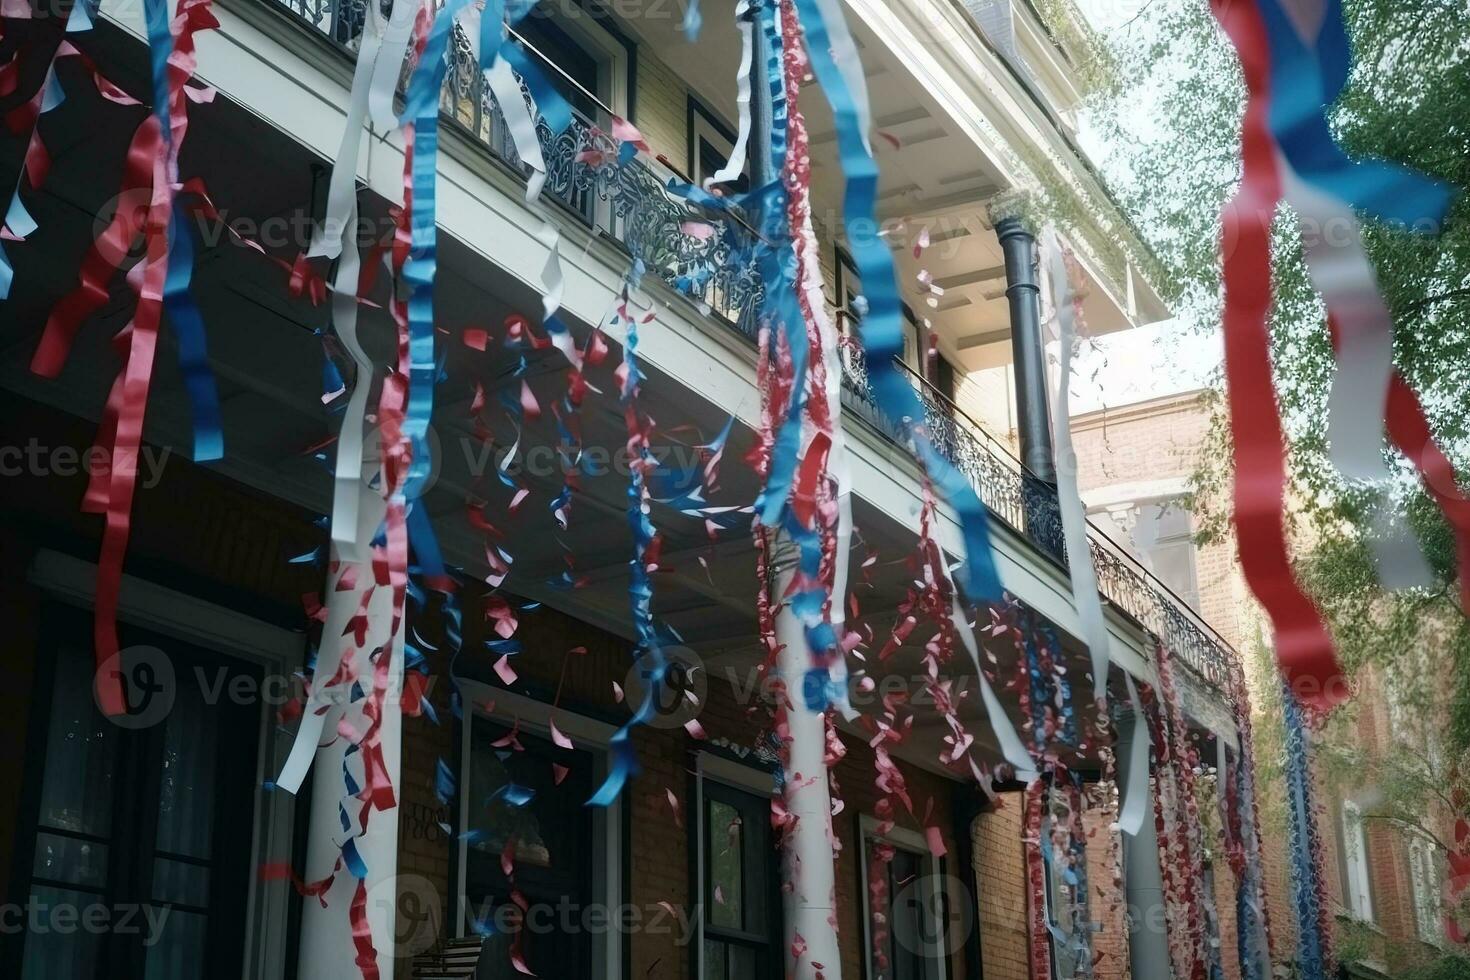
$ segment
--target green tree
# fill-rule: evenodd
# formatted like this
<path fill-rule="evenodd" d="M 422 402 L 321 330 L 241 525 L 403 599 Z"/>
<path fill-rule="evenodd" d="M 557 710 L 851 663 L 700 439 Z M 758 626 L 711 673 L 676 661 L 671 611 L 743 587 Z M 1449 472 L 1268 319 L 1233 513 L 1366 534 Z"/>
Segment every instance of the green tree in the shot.
<path fill-rule="evenodd" d="M 1432 589 L 1386 594 L 1380 587 L 1364 538 L 1372 527 L 1371 500 L 1339 479 L 1327 456 L 1326 405 L 1334 365 L 1321 303 L 1307 279 L 1296 218 L 1283 206 L 1272 231 L 1276 292 L 1271 327 L 1277 389 L 1290 440 L 1289 469 L 1294 487 L 1291 521 L 1297 538 L 1299 571 L 1326 612 L 1350 674 L 1370 671 L 1407 703 L 1441 752 L 1390 750 L 1376 764 L 1384 799 L 1372 815 L 1407 826 L 1426 825 L 1427 801 L 1470 786 L 1470 624 L 1459 605 L 1452 533 L 1400 457 L 1394 499 L 1419 534 L 1437 580 Z M 1239 183 L 1240 121 L 1245 93 L 1236 57 L 1204 0 L 1147 0 L 1136 17 L 1109 32 L 1110 64 L 1120 81 L 1096 96 L 1088 120 L 1103 155 L 1099 161 L 1124 209 L 1154 248 L 1163 267 L 1163 288 L 1189 330 L 1218 331 L 1221 306 L 1220 211 Z M 1348 88 L 1329 115 L 1333 131 L 1349 155 L 1394 159 L 1461 188 L 1470 189 L 1470 7 L 1461 0 L 1344 0 L 1356 61 Z M 1470 458 L 1470 193 L 1459 197 L 1440 233 L 1431 236 L 1369 224 L 1364 241 L 1395 322 L 1395 363 L 1426 405 L 1437 438 L 1463 477 Z M 1208 539 L 1227 528 L 1231 472 L 1224 412 L 1219 410 L 1195 483 L 1195 508 Z M 1362 767 L 1349 739 L 1328 735 L 1332 765 Z M 1462 976 L 1464 961 L 1455 961 L 1433 976 Z M 1351 725 L 1350 709 L 1335 721 L 1339 731 Z"/>

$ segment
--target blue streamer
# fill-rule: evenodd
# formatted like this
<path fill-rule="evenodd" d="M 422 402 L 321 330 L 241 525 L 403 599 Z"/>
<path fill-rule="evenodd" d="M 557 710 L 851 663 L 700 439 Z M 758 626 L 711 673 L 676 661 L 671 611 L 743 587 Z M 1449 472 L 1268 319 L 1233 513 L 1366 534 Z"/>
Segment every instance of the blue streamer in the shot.
<path fill-rule="evenodd" d="M 193 410 L 194 437 L 193 458 L 197 463 L 223 458 L 224 450 L 220 404 L 214 377 L 208 363 L 206 338 L 202 316 L 190 291 L 194 262 L 194 245 L 188 222 L 176 206 L 172 212 L 168 264 L 163 299 L 170 323 L 177 334 L 180 367 Z"/>
<path fill-rule="evenodd" d="M 209 366 L 203 320 L 190 290 L 194 261 L 194 245 L 181 211 L 175 206 L 166 235 L 168 260 L 163 300 L 171 325 L 178 335 L 180 366 L 193 410 L 194 438 L 193 459 L 200 462 L 223 458 L 223 437 L 217 388 Z M 172 153 L 173 136 L 171 126 L 168 69 L 168 60 L 174 50 L 174 39 L 169 22 L 168 0 L 146 0 L 145 15 L 149 43 L 154 116 L 158 122 L 164 143 Z"/>
<path fill-rule="evenodd" d="M 456 17 L 469 0 L 447 0 L 434 20 L 407 89 L 406 108 L 400 124 L 413 127 L 411 247 L 402 275 L 409 286 L 408 312 L 410 369 L 408 402 L 403 430 L 411 445 L 412 457 L 402 496 L 411 500 L 421 494 L 430 472 L 430 450 L 427 439 L 437 375 L 433 321 L 433 286 L 437 265 L 436 195 L 440 97 L 447 68 L 446 47 Z"/>
<path fill-rule="evenodd" d="M 1327 0 L 1323 25 L 1312 47 L 1305 44 L 1278 0 L 1257 0 L 1268 31 L 1273 83 L 1270 102 L 1270 125 L 1277 143 L 1299 177 L 1341 201 L 1387 221 L 1397 222 L 1421 232 L 1437 233 L 1455 193 L 1446 185 L 1399 164 L 1381 160 L 1353 160 L 1344 153 L 1331 134 L 1326 113 L 1346 84 L 1351 66 L 1351 54 L 1340 0 Z"/>
<path fill-rule="evenodd" d="M 968 558 L 955 577 L 970 600 L 998 601 L 1003 595 L 989 540 L 988 515 L 973 487 L 932 445 L 922 426 L 925 414 L 914 388 L 896 367 L 903 348 L 901 305 L 890 247 L 878 235 L 858 235 L 848 242 L 867 296 L 868 312 L 860 325 L 868 372 L 878 406 L 889 419 L 907 426 L 918 450 L 918 455 L 938 489 L 959 514 Z M 832 39 L 815 0 L 796 0 L 812 65 L 832 109 L 846 182 L 843 210 L 849 227 L 876 227 L 877 164 L 867 144 L 857 103 L 833 55 Z"/>
<path fill-rule="evenodd" d="M 511 39 L 500 47 L 500 56 L 506 59 L 527 87 L 541 117 L 555 134 L 560 134 L 570 127 L 572 120 L 572 108 L 555 88 L 540 65 L 524 51 L 520 44 Z"/>
<path fill-rule="evenodd" d="M 1324 910 L 1320 908 L 1317 886 L 1322 869 L 1316 867 L 1315 855 L 1319 853 L 1318 830 L 1313 807 L 1310 765 L 1310 746 L 1302 710 L 1289 686 L 1283 682 L 1286 770 L 1288 797 L 1288 846 L 1294 909 L 1297 921 L 1297 956 L 1299 972 L 1306 977 L 1325 977 L 1330 956 L 1328 941 L 1322 930 Z"/>
<path fill-rule="evenodd" d="M 630 564 L 629 596 L 637 644 L 634 658 L 645 664 L 643 671 L 645 696 L 633 717 L 614 734 L 609 745 L 609 771 L 603 783 L 588 802 L 590 806 L 608 806 L 617 799 L 627 781 L 637 770 L 636 753 L 631 741 L 632 729 L 651 720 L 668 665 L 652 612 L 653 585 L 647 567 L 647 554 L 656 536 L 656 530 L 644 506 L 645 487 L 643 467 L 631 465 L 627 496 L 627 518 L 634 542 L 634 556 Z M 629 315 L 624 357 L 627 372 L 621 396 L 630 419 L 637 413 L 636 401 L 641 373 L 638 364 L 638 325 L 636 315 Z M 624 308 L 631 287 L 643 272 L 640 261 L 635 266 L 623 291 Z M 641 446 L 644 460 L 648 459 L 648 445 Z"/>

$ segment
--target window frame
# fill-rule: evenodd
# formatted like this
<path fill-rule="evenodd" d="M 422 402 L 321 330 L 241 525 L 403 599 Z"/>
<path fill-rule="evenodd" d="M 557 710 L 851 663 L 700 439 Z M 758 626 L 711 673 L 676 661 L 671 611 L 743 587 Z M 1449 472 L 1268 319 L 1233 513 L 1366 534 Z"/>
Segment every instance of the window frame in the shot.
<path fill-rule="evenodd" d="M 1350 918 L 1363 923 L 1375 923 L 1371 868 L 1368 858 L 1368 841 L 1360 805 L 1351 800 L 1343 800 L 1340 809 L 1340 829 L 1342 834 L 1343 892 L 1344 906 Z"/>
<path fill-rule="evenodd" d="M 705 174 L 701 171 L 699 148 L 701 138 L 713 145 L 726 160 L 733 151 L 739 134 L 691 90 L 687 96 L 686 123 L 686 172 L 693 185 L 702 187 L 704 179 L 713 174 Z M 747 142 L 742 174 L 750 188 L 755 184 L 754 162 L 754 149 L 755 139 Z"/>
<path fill-rule="evenodd" d="M 158 579 L 124 574 L 118 613 L 120 622 L 242 662 L 269 677 L 287 677 L 306 661 L 306 635 L 164 584 Z M 249 868 L 291 862 L 298 813 L 296 796 L 262 789 L 266 782 L 275 778 L 289 753 L 294 736 L 276 726 L 274 714 L 263 705 L 255 732 L 256 760 L 248 837 L 242 844 L 249 852 Z M 295 976 L 301 900 L 285 882 L 268 883 L 252 873 L 246 883 L 242 976 L 248 979 Z M 71 607 L 91 616 L 95 605 L 97 565 L 47 547 L 37 551 L 27 572 L 27 580 L 42 593 L 43 604 Z M 44 738 L 50 703 L 48 687 L 45 707 L 36 706 L 27 736 L 27 745 Z M 10 882 L 15 888 L 16 876 L 29 873 L 34 847 L 17 843 Z M 28 771 L 21 788 L 23 808 L 33 779 L 38 803 L 42 771 Z M 0 941 L 0 967 L 6 959 L 20 944 Z M 18 843 L 28 828 L 33 842 L 36 828 L 33 821 L 17 828 Z M 46 681 L 52 665 L 43 661 L 36 680 Z M 168 576 L 166 581 L 184 584 L 184 579 Z"/>
<path fill-rule="evenodd" d="M 1411 898 L 1413 903 L 1416 934 L 1420 941 L 1437 948 L 1444 946 L 1443 904 L 1440 892 L 1437 847 L 1431 839 L 1419 832 L 1411 832 L 1408 844 L 1408 855 L 1410 872 Z"/>
<path fill-rule="evenodd" d="M 944 876 L 943 861 L 932 854 L 924 836 L 908 828 L 893 826 L 885 833 L 880 833 L 881 821 L 875 816 L 863 812 L 858 818 L 858 855 L 861 914 L 863 976 L 866 980 L 876 980 L 872 963 L 871 910 L 869 902 L 867 845 L 870 840 L 880 841 L 919 858 L 921 877 L 927 881 L 928 888 L 925 897 L 930 908 L 948 900 L 942 887 Z M 950 956 L 942 952 L 922 956 L 924 980 L 949 980 L 951 971 Z"/>
<path fill-rule="evenodd" d="M 694 772 L 695 802 L 691 821 L 695 827 L 693 850 L 695 870 L 691 899 L 695 912 L 695 934 L 690 962 L 693 978 L 703 978 L 705 974 L 704 951 L 707 925 L 704 898 L 708 885 L 708 870 L 705 807 L 708 787 L 712 785 L 734 790 L 764 799 L 774 799 L 778 793 L 775 772 L 744 764 L 706 750 L 696 752 Z M 775 911 L 774 922 L 778 929 L 784 929 L 784 915 L 779 912 L 785 906 L 781 899 L 781 868 L 778 860 L 772 880 L 774 894 L 767 899 Z M 785 935 L 771 937 L 781 970 L 785 962 Z"/>
<path fill-rule="evenodd" d="M 469 709 L 460 725 L 457 777 L 462 788 L 470 785 L 473 750 L 473 718 L 508 727 L 519 724 L 520 730 L 550 741 L 553 713 L 558 730 L 571 739 L 579 750 L 592 753 L 594 782 L 604 779 L 609 771 L 609 745 L 618 728 L 612 725 L 475 680 L 459 677 L 462 701 Z M 621 906 L 625 892 L 625 864 L 624 803 L 626 796 L 613 806 L 592 808 L 594 840 L 602 844 L 600 860 L 594 845 L 592 903 L 611 909 Z M 469 793 L 460 792 L 456 816 L 457 830 L 451 856 L 455 869 L 454 922 L 453 937 L 467 937 L 467 882 L 469 846 L 461 831 L 469 825 Z M 594 975 L 610 979 L 623 975 L 624 939 L 620 929 L 595 930 L 592 934 Z"/>

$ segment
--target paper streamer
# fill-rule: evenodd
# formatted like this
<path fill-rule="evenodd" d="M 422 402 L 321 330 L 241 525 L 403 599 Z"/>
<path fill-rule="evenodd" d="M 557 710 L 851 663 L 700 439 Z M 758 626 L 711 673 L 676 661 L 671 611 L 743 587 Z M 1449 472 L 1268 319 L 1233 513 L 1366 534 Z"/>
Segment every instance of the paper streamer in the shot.
<path fill-rule="evenodd" d="M 1360 245 L 1361 230 L 1353 214 L 1354 207 L 1421 232 L 1439 229 L 1452 197 L 1447 187 L 1401 166 L 1379 161 L 1351 161 L 1339 148 L 1330 131 L 1326 113 L 1346 84 L 1352 61 L 1339 0 L 1295 0 L 1290 14 L 1277 0 L 1257 0 L 1266 29 L 1271 62 L 1270 126 L 1278 147 L 1286 197 L 1307 227 L 1315 220 L 1315 229 L 1304 236 L 1309 270 L 1332 312 L 1343 322 L 1344 338 L 1329 401 L 1329 437 L 1333 461 L 1346 477 L 1378 482 L 1387 479 L 1381 448 L 1385 404 L 1392 367 L 1392 322 L 1378 292 L 1372 269 Z"/>
<path fill-rule="evenodd" d="M 1043 247 L 1048 266 L 1050 285 L 1059 338 L 1059 367 L 1054 399 L 1053 421 L 1059 506 L 1073 600 L 1091 657 L 1094 700 L 1106 704 L 1111 642 L 1099 596 L 1098 584 L 1087 537 L 1087 524 L 1078 486 L 1077 465 L 1070 429 L 1070 390 L 1073 350 L 1077 337 L 1076 313 L 1069 271 L 1060 240 L 1052 228 L 1043 233 Z"/>
<path fill-rule="evenodd" d="M 918 455 L 934 484 L 958 514 L 966 545 L 966 561 L 957 578 L 971 600 L 999 600 L 1002 590 L 990 547 L 986 509 L 969 482 L 934 448 L 923 425 L 924 413 L 916 392 L 895 363 L 903 350 L 901 307 L 889 245 L 877 234 L 862 234 L 849 241 L 866 293 L 868 313 L 860 325 L 869 375 L 878 405 L 889 419 L 909 425 Z M 796 0 L 813 68 L 831 106 L 837 125 L 839 149 L 846 178 L 844 213 L 849 227 L 876 227 L 875 214 L 878 170 L 867 135 L 870 124 L 866 86 L 858 54 L 837 0 Z"/>
<path fill-rule="evenodd" d="M 1282 195 L 1269 126 L 1269 54 L 1264 25 L 1254 2 L 1212 0 L 1212 11 L 1239 53 L 1248 93 L 1242 132 L 1243 182 L 1223 212 L 1225 362 L 1234 458 L 1234 513 L 1243 575 L 1271 620 L 1278 666 L 1306 708 L 1323 713 L 1347 698 L 1346 686 L 1322 614 L 1296 578 L 1288 556 L 1285 524 L 1286 446 L 1272 378 L 1268 325 L 1271 296 L 1270 220 Z"/>
<path fill-rule="evenodd" d="M 1288 795 L 1288 845 L 1293 901 L 1297 930 L 1297 961 L 1304 976 L 1330 976 L 1332 957 L 1331 943 L 1332 913 L 1322 873 L 1320 832 L 1313 800 L 1310 741 L 1302 711 L 1289 688 L 1283 688 L 1285 727 L 1286 786 Z"/>
<path fill-rule="evenodd" d="M 741 36 L 741 57 L 737 74 L 738 129 L 737 136 L 727 161 L 715 174 L 705 179 L 704 188 L 708 191 L 713 185 L 738 180 L 744 170 L 747 156 L 747 149 L 752 127 L 752 72 L 754 56 L 754 21 L 749 0 L 740 0 L 736 8 L 735 17 Z"/>
<path fill-rule="evenodd" d="M 395 0 L 386 24 L 378 4 L 369 4 L 368 23 L 360 42 L 343 136 L 330 182 L 325 218 L 314 234 L 308 255 L 341 258 L 335 278 L 332 306 L 333 329 L 356 366 L 356 377 L 344 411 L 337 444 L 330 537 L 342 559 L 353 563 L 366 560 L 366 544 L 359 532 L 358 512 L 364 461 L 364 421 L 375 370 L 357 335 L 359 260 L 355 239 L 358 212 L 356 191 L 357 167 L 363 126 L 373 102 L 385 96 L 374 87 L 385 84 L 390 105 L 397 75 L 378 71 L 379 63 L 397 58 L 400 66 L 417 6 L 409 0 Z"/>
<path fill-rule="evenodd" d="M 1134 719 L 1128 742 L 1129 772 L 1129 782 L 1120 805 L 1119 827 L 1122 832 L 1130 836 L 1136 836 L 1142 828 L 1149 809 L 1149 773 L 1150 741 L 1147 723 L 1134 679 L 1126 670 L 1124 676 Z"/>

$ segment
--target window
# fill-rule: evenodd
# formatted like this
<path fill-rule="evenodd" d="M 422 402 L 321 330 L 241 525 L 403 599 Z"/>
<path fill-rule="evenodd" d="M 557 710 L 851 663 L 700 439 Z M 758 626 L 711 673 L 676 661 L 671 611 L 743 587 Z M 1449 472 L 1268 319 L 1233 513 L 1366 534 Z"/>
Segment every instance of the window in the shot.
<path fill-rule="evenodd" d="M 122 629 L 123 671 L 129 682 L 129 716 L 107 720 L 93 703 L 91 642 L 84 629 L 87 618 L 47 613 L 44 634 L 57 644 L 50 688 L 37 708 L 42 729 L 26 846 L 18 848 L 30 908 L 68 911 L 78 923 L 99 915 L 128 916 L 134 928 L 45 930 L 17 935 L 4 972 L 29 980 L 206 976 L 217 963 L 241 963 L 245 953 L 245 926 L 261 706 L 222 696 L 238 678 L 259 677 L 252 669 L 216 654 L 126 627 Z"/>
<path fill-rule="evenodd" d="M 621 841 L 619 807 L 597 808 L 585 805 L 607 772 L 605 745 L 614 728 L 564 712 L 556 713 L 556 727 L 572 741 L 572 748 L 561 748 L 550 739 L 550 709 L 544 704 L 464 679 L 464 703 L 480 706 L 494 699 L 494 716 L 479 707 L 464 729 L 458 841 L 460 907 L 457 936 L 488 932 L 477 977 L 481 980 L 517 980 L 521 975 L 511 961 L 511 945 L 518 925 L 521 951 L 529 968 L 540 977 L 616 976 L 621 955 L 617 930 L 595 927 L 602 910 L 620 905 Z M 527 906 L 522 914 L 514 908 L 511 879 Z M 512 875 L 507 877 L 501 858 L 509 853 Z"/>
<path fill-rule="evenodd" d="M 1357 804 L 1351 801 L 1345 801 L 1342 806 L 1342 873 L 1344 902 L 1350 917 L 1370 923 L 1374 918 L 1366 837 L 1361 809 Z"/>
<path fill-rule="evenodd" d="M 1070 855 L 1057 853 L 1052 845 L 1052 816 L 1048 815 L 1042 826 L 1042 846 L 1046 855 L 1045 902 L 1048 927 L 1051 935 L 1052 961 L 1056 980 L 1067 980 L 1079 974 L 1083 966 L 1090 961 L 1090 937 L 1078 934 L 1077 900 L 1074 896 L 1081 882 L 1067 859 L 1081 864 L 1085 859 L 1080 851 Z M 1079 900 L 1086 901 L 1085 890 Z"/>
<path fill-rule="evenodd" d="M 1421 940 L 1432 945 L 1439 945 L 1443 939 L 1441 891 L 1441 879 L 1433 841 L 1420 834 L 1413 834 L 1409 844 L 1409 858 L 1414 908 L 1417 933 Z"/>
<path fill-rule="evenodd" d="M 689 173 L 694 184 L 703 188 L 705 181 L 724 168 L 734 150 L 736 134 L 699 101 L 690 95 L 688 106 Z M 751 147 L 747 144 L 746 157 L 738 179 L 719 185 L 721 193 L 745 193 L 750 189 L 752 172 Z"/>
<path fill-rule="evenodd" d="M 863 843 L 862 860 L 863 923 L 867 980 L 943 980 L 947 975 L 946 961 L 948 920 L 935 861 L 921 836 L 898 827 L 880 835 L 877 821 L 867 816 L 859 820 Z"/>
<path fill-rule="evenodd" d="M 564 97 L 580 120 L 606 128 L 610 123 L 599 102 L 628 117 L 635 46 L 625 38 L 608 17 L 578 5 L 541 2 L 513 27 L 514 34 L 519 37 L 529 62 L 540 69 L 548 84 Z M 580 179 L 564 182 L 553 179 L 548 191 L 590 224 L 611 229 L 613 214 L 588 180 Z M 497 105 L 489 137 L 494 148 L 506 160 L 529 174 L 516 149 L 513 139 Z M 474 106 L 457 107 L 454 114 L 478 133 L 481 129 L 478 81 Z M 555 172 L 555 161 L 547 161 Z"/>
<path fill-rule="evenodd" d="M 697 882 L 695 908 L 699 930 L 695 974 L 701 980 L 760 980 L 781 975 L 785 958 L 779 850 L 771 828 L 771 801 L 775 788 L 774 774 L 714 752 L 702 751 L 695 757 L 698 788 L 693 808 L 695 841 L 690 853 Z"/>
<path fill-rule="evenodd" d="M 1199 591 L 1195 562 L 1195 549 L 1192 535 L 1191 514 L 1173 501 L 1158 501 L 1139 505 L 1134 525 L 1133 538 L 1145 566 L 1172 591 L 1195 609 L 1199 607 Z"/>

